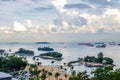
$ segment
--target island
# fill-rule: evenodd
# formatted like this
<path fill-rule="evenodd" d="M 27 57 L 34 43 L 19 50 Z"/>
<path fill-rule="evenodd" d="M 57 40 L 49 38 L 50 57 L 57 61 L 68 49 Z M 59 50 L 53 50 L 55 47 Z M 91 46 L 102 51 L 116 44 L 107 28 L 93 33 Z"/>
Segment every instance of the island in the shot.
<path fill-rule="evenodd" d="M 45 59 L 51 59 L 60 60 L 64 59 L 62 57 L 62 53 L 56 52 L 48 52 L 46 53 L 40 54 L 40 56 L 38 57 Z"/>
<path fill-rule="evenodd" d="M 116 66 L 112 63 L 114 62 L 112 58 L 108 57 L 104 57 L 103 53 L 101 52 L 99 53 L 98 53 L 97 57 L 93 56 L 86 56 L 83 58 L 78 58 L 78 60 L 68 62 L 67 64 L 68 66 L 72 66 L 74 64 L 75 65 L 82 65 L 83 64 L 88 67 L 101 67 L 112 66 L 110 67 Z M 76 64 L 76 63 L 77 63 L 78 64 Z"/>
<path fill-rule="evenodd" d="M 84 58 L 85 66 L 90 67 L 99 67 L 110 66 L 114 66 L 113 61 L 113 59 L 109 57 L 104 57 L 104 56 L 102 52 L 101 52 L 96 56 L 98 57 L 92 56 L 87 56 Z"/>
<path fill-rule="evenodd" d="M 49 47 L 42 47 L 44 48 L 39 47 L 38 50 L 39 51 L 54 51 L 54 49 Z"/>
<path fill-rule="evenodd" d="M 50 42 L 37 42 L 34 44 L 50 44 Z"/>
<path fill-rule="evenodd" d="M 27 49 L 20 48 L 19 50 L 14 53 L 17 53 L 21 55 L 34 55 L 34 51 L 30 50 L 25 50 Z"/>

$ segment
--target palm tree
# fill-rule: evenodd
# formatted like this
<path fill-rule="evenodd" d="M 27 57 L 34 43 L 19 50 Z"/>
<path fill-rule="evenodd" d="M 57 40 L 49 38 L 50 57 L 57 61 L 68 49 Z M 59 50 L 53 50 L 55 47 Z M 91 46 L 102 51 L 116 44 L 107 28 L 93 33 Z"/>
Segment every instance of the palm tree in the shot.
<path fill-rule="evenodd" d="M 54 64 L 54 61 L 51 61 L 51 64 Z M 51 70 L 53 73 L 54 68 L 53 70 L 53 66 Z"/>
<path fill-rule="evenodd" d="M 45 80 L 46 78 L 46 73 L 44 71 L 41 76 L 40 75 L 41 80 Z"/>
<path fill-rule="evenodd" d="M 39 59 L 40 58 L 37 58 L 37 62 Z"/>
<path fill-rule="evenodd" d="M 42 64 L 42 62 L 37 62 L 37 64 L 38 66 Z"/>
<path fill-rule="evenodd" d="M 52 76 L 52 73 L 50 72 L 48 72 L 49 80 L 50 80 L 50 76 Z"/>
<path fill-rule="evenodd" d="M 42 69 L 42 72 L 45 72 L 45 69 Z"/>
<path fill-rule="evenodd" d="M 71 75 L 74 75 L 72 76 L 76 75 L 76 71 L 74 69 L 71 73 Z"/>
<path fill-rule="evenodd" d="M 26 60 L 28 58 L 26 56 L 22 59 Z"/>
<path fill-rule="evenodd" d="M 5 52 L 5 50 L 0 49 L 0 53 L 2 56 Z"/>
<path fill-rule="evenodd" d="M 35 60 L 35 56 L 31 59 Z"/>
<path fill-rule="evenodd" d="M 10 52 L 13 50 L 9 49 L 9 53 Z"/>
<path fill-rule="evenodd" d="M 74 69 L 74 66 L 72 65 L 70 68 L 71 73 Z"/>
<path fill-rule="evenodd" d="M 54 64 L 54 61 L 51 61 L 51 64 Z"/>
<path fill-rule="evenodd" d="M 37 80 L 39 80 L 39 75 L 41 72 L 42 71 L 37 69 L 39 68 L 35 67 L 30 67 L 29 69 L 31 76 L 32 76 Z"/>
<path fill-rule="evenodd" d="M 68 75 L 66 74 L 64 74 L 65 80 L 67 79 Z"/>
<path fill-rule="evenodd" d="M 67 74 L 67 68 L 64 68 L 64 70 Z"/>
<path fill-rule="evenodd" d="M 62 63 L 64 64 L 65 67 L 67 63 L 66 62 Z"/>
<path fill-rule="evenodd" d="M 63 66 L 61 64 L 60 69 L 63 69 Z"/>
<path fill-rule="evenodd" d="M 57 80 L 58 80 L 58 78 L 61 74 L 57 72 L 54 74 L 54 75 L 56 79 Z"/>

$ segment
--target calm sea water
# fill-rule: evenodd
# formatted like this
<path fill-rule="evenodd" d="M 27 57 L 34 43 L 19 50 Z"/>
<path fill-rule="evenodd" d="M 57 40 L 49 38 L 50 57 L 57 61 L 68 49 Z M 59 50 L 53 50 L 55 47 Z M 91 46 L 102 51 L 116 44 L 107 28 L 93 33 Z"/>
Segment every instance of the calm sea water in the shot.
<path fill-rule="evenodd" d="M 37 48 L 40 47 L 48 47 L 46 46 L 54 48 L 55 51 L 60 52 L 63 54 L 63 58 L 65 58 L 61 61 L 54 61 L 56 62 L 52 65 L 63 65 L 64 62 L 66 62 L 66 63 L 70 61 L 77 60 L 79 56 L 80 57 L 83 58 L 85 56 L 98 56 L 96 55 L 100 52 L 103 52 L 104 56 L 110 57 L 114 60 L 114 64 L 117 66 L 114 68 L 120 68 L 120 46 L 115 45 L 113 46 L 107 45 L 107 47 L 105 48 L 101 48 L 91 47 L 78 45 L 78 43 L 74 43 L 76 42 L 72 43 L 65 43 L 63 44 L 59 43 L 43 44 L 27 43 L 21 43 L 17 44 L 11 43 L 0 43 L 0 49 L 5 49 L 7 52 L 10 48 L 11 49 L 13 53 L 19 49 L 19 48 L 23 48 L 27 49 L 32 50 L 35 52 L 35 55 L 38 55 L 45 52 L 41 51 L 38 51 Z M 82 71 L 87 70 L 88 72 L 94 69 L 95 68 L 90 68 L 86 67 L 83 65 L 81 66 L 76 66 L 74 67 L 76 71 Z M 39 62 L 42 62 L 42 65 L 51 65 L 51 62 L 52 60 L 39 59 Z M 36 62 L 32 60 L 32 56 L 27 56 L 27 59 L 29 63 L 34 63 Z"/>

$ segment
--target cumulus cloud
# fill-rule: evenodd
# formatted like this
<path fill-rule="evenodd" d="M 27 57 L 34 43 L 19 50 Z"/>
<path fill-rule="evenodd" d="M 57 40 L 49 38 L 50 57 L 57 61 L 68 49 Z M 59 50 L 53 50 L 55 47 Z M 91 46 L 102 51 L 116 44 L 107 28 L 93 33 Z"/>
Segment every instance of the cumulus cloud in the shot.
<path fill-rule="evenodd" d="M 110 7 L 107 7 L 103 8 L 102 13 L 98 15 L 99 14 L 92 13 L 94 14 L 83 12 L 85 13 L 80 13 L 79 11 L 75 10 L 74 9 L 70 10 L 66 8 L 64 8 L 66 4 L 67 6 L 67 1 L 64 0 L 59 3 L 59 2 L 58 3 L 59 5 L 56 4 L 54 5 L 56 9 L 58 12 L 59 20 L 57 20 L 57 24 L 59 21 L 60 26 L 62 26 L 61 29 L 62 31 L 67 32 L 65 31 L 69 32 L 67 31 L 72 32 L 90 32 L 94 33 L 99 32 L 114 32 L 119 31 L 119 27 L 120 23 L 119 21 L 120 17 L 120 13 L 119 9 Z M 102 0 L 96 1 L 84 0 L 90 3 L 96 4 L 96 3 L 102 6 L 104 6 L 100 4 L 104 3 L 105 6 L 111 5 L 111 2 L 109 1 Z M 63 4 L 61 5 L 60 3 L 65 3 L 63 6 Z M 57 7 L 62 6 L 59 8 Z M 62 9 L 62 13 L 61 11 Z M 57 3 L 57 0 L 56 1 Z"/>
<path fill-rule="evenodd" d="M 26 31 L 27 30 L 25 26 L 22 24 L 16 21 L 14 21 L 13 24 L 13 30 L 18 31 Z"/>
<path fill-rule="evenodd" d="M 67 34 L 73 34 L 93 33 L 95 34 L 100 33 L 111 33 L 120 32 L 120 10 L 117 4 L 117 7 L 115 7 L 115 2 L 112 0 L 77 0 L 73 3 L 69 1 L 74 1 L 72 0 L 43 0 L 8 0 L 4 1 L 2 0 L 2 2 L 0 6 L 0 10 L 1 10 L 0 14 L 4 16 L 0 16 L 0 17 L 3 21 L 4 22 L 8 20 L 10 19 L 11 22 L 10 25 L 0 26 L 0 34 L 1 34 L 0 38 L 5 39 L 4 36 L 5 34 L 6 38 L 16 38 L 20 39 L 20 38 L 16 37 L 17 36 L 21 36 L 21 39 L 22 39 L 27 38 L 31 38 L 28 36 L 31 36 L 33 38 L 42 38 L 44 35 L 44 38 L 48 37 L 48 35 Z M 2 8 L 3 5 L 7 5 L 9 6 L 5 6 Z M 50 18 L 51 22 L 49 23 L 48 19 L 49 20 Z M 49 1 L 49 3 L 44 3 L 47 1 Z M 14 6 L 12 5 L 16 3 L 16 5 Z M 7 7 L 10 7 L 10 9 L 7 9 Z M 10 13 L 6 13 L 7 10 Z M 13 3 L 9 5 L 8 5 L 9 3 Z M 54 16 L 58 15 L 57 16 L 57 17 Z M 98 11 L 100 12 L 95 12 Z M 12 15 L 11 17 L 9 16 Z M 12 18 L 12 22 L 11 20 Z"/>
<path fill-rule="evenodd" d="M 67 1 L 65 0 L 55 0 L 52 2 L 58 12 L 63 13 L 65 11 L 64 6 L 66 3 L 67 5 Z"/>
<path fill-rule="evenodd" d="M 55 24 L 50 23 L 48 24 L 41 25 L 41 24 L 34 25 L 34 22 L 33 24 L 32 20 L 27 19 L 22 22 L 14 21 L 12 26 L 8 28 L 1 27 L 0 29 L 2 32 L 2 30 L 6 32 L 6 33 L 14 31 L 20 32 L 37 33 L 66 33 L 67 32 L 72 33 L 70 32 L 74 33 L 89 32 L 95 33 L 98 32 L 116 32 L 116 31 L 118 32 L 120 28 L 119 29 L 120 21 L 119 23 L 120 15 L 120 11 L 119 9 L 110 7 L 104 8 L 102 13 L 98 15 L 99 14 L 92 13 L 94 14 L 83 12 L 85 13 L 80 13 L 79 11 L 75 9 L 76 10 L 72 9 L 72 10 L 65 8 L 66 5 L 69 5 L 67 0 L 53 0 L 52 3 L 56 10 L 58 15 L 58 17 L 55 21 Z M 110 1 L 106 1 L 103 0 L 101 1 L 96 2 L 96 0 L 94 3 L 98 3 L 98 2 L 102 3 L 104 2 L 109 4 Z M 25 3 L 32 3 L 29 1 L 25 1 Z M 86 1 L 90 3 L 92 2 L 88 0 L 87 0 Z M 6 30 L 8 31 L 5 31 Z"/>

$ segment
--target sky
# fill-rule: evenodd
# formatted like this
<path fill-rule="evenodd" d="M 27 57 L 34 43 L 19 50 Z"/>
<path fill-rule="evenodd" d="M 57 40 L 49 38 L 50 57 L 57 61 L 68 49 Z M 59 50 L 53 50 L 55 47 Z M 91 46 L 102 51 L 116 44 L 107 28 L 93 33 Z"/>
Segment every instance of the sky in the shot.
<path fill-rule="evenodd" d="M 0 0 L 0 42 L 25 42 L 44 41 L 59 42 L 84 41 L 90 41 L 88 42 L 95 41 L 120 41 L 120 36 L 119 38 L 120 30 L 120 0 Z"/>

